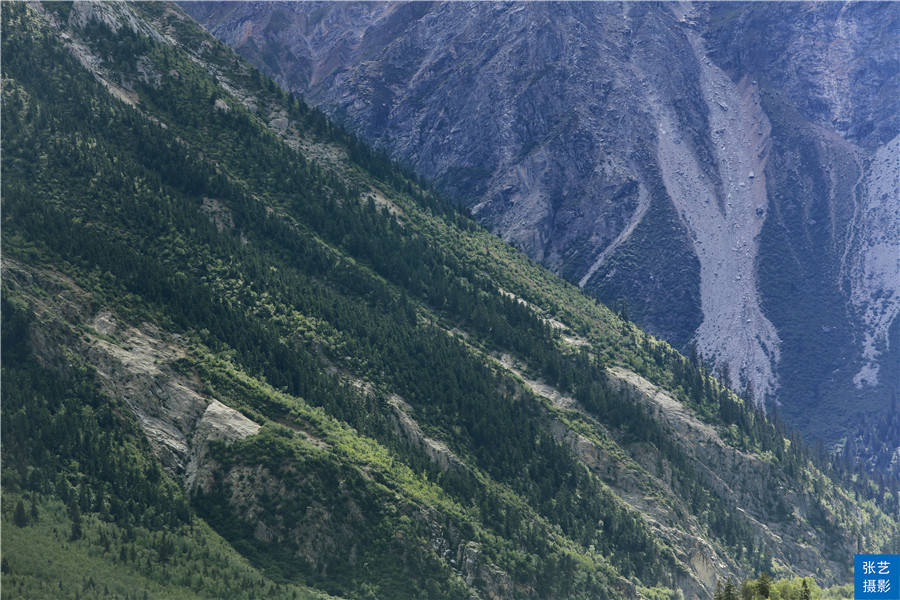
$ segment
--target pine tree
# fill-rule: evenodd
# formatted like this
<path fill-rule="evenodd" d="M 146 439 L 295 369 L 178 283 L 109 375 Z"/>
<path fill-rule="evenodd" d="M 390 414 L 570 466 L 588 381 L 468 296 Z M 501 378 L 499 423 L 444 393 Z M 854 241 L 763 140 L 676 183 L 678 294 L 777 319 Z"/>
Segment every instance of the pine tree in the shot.
<path fill-rule="evenodd" d="M 738 600 L 738 597 L 736 587 L 733 581 L 729 579 L 726 584 L 723 591 L 723 600 Z"/>
<path fill-rule="evenodd" d="M 767 572 L 763 572 L 760 576 L 757 585 L 757 590 L 760 596 L 765 599 L 768 599 L 770 595 L 771 583 L 771 578 Z"/>
<path fill-rule="evenodd" d="M 28 518 L 25 511 L 23 502 L 19 500 L 16 505 L 13 518 L 14 524 L 18 527 L 25 527 L 28 523 Z"/>
<path fill-rule="evenodd" d="M 69 509 L 70 517 L 72 521 L 72 525 L 70 539 L 72 541 L 80 539 L 82 535 L 81 514 L 77 503 L 72 502 Z"/>

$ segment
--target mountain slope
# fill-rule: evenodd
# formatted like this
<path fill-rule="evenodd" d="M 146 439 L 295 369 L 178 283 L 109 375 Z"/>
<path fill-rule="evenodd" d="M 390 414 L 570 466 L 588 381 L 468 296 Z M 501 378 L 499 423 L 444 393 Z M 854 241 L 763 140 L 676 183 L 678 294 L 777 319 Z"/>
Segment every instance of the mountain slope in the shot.
<path fill-rule="evenodd" d="M 900 132 L 900 58 L 896 41 L 900 12 L 894 3 L 786 3 L 774 11 L 757 4 L 551 3 L 547 4 L 409 3 L 185 3 L 185 9 L 255 64 L 430 180 L 503 238 L 610 305 L 626 306 L 630 318 L 684 351 L 693 343 L 702 355 L 727 370 L 736 388 L 750 388 L 758 399 L 777 400 L 786 419 L 809 437 L 837 446 L 870 428 L 867 415 L 888 416 L 900 385 L 900 310 L 898 136 Z M 874 471 L 900 468 L 890 462 L 900 444 L 896 432 L 867 446 Z"/>
<path fill-rule="evenodd" d="M 889 549 L 898 539 L 897 494 L 817 460 L 693 363 L 645 334 L 487 233 L 395 167 L 272 83 L 196 26 L 174 4 L 7 4 L 3 4 L 3 461 L 4 493 L 37 508 L 33 517 L 4 502 L 4 525 L 17 534 L 3 593 L 45 597 L 48 585 L 98 597 L 117 595 L 129 579 L 153 593 L 221 598 L 223 589 L 285 597 L 330 594 L 346 597 L 584 597 L 711 596 L 718 576 L 743 576 L 761 568 L 812 574 L 827 583 L 845 580 L 854 549 Z M 34 563 L 44 540 L 61 541 L 59 569 Z M 98 577 L 108 563 L 106 587 L 67 577 L 78 566 Z"/>

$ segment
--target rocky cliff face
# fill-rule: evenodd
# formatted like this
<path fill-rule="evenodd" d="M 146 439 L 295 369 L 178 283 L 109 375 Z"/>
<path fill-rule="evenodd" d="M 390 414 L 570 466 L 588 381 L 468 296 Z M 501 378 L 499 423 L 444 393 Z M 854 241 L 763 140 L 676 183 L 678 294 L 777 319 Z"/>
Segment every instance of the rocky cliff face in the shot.
<path fill-rule="evenodd" d="M 757 398 L 776 396 L 793 422 L 832 442 L 844 433 L 835 423 L 855 420 L 858 412 L 886 411 L 900 378 L 897 327 L 900 305 L 898 148 L 900 80 L 895 32 L 900 24 L 900 11 L 895 4 L 786 4 L 772 10 L 751 4 L 446 4 L 185 3 L 187 11 L 256 64 L 434 182 L 505 239 L 611 305 L 627 308 L 630 318 L 683 348 L 693 342 L 703 355 L 728 368 L 735 386 L 752 386 Z M 813 422 L 807 415 L 826 408 L 835 422 Z"/>
<path fill-rule="evenodd" d="M 231 442 L 258 433 L 259 425 L 218 400 L 199 393 L 200 381 L 179 373 L 174 364 L 185 356 L 185 340 L 161 331 L 156 325 L 149 323 L 134 327 L 123 325 L 109 309 L 96 307 L 92 297 L 70 279 L 54 271 L 34 269 L 7 259 L 3 268 L 3 277 L 12 293 L 17 294 L 34 311 L 39 323 L 29 334 L 37 355 L 45 364 L 57 366 L 65 362 L 66 354 L 82 356 L 95 368 L 102 391 L 112 397 L 121 398 L 134 415 L 159 460 L 168 473 L 176 477 L 190 490 L 200 481 L 207 479 L 212 467 L 207 451 L 211 442 Z M 44 293 L 43 299 L 32 295 Z"/>

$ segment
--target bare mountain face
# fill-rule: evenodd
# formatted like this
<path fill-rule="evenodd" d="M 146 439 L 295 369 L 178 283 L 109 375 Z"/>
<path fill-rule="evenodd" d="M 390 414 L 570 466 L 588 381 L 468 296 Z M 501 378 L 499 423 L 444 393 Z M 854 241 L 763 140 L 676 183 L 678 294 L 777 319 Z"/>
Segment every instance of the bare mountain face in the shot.
<path fill-rule="evenodd" d="M 483 3 L 184 3 L 184 9 L 247 58 L 458 200 L 496 233 L 679 348 L 691 346 L 727 370 L 736 387 L 751 387 L 757 399 L 777 398 L 785 416 L 809 435 L 837 443 L 868 416 L 890 412 L 900 379 L 900 136 L 900 44 L 900 6 L 892 3 L 743 4 Z M 900 444 L 895 431 L 884 442 L 882 461 Z"/>

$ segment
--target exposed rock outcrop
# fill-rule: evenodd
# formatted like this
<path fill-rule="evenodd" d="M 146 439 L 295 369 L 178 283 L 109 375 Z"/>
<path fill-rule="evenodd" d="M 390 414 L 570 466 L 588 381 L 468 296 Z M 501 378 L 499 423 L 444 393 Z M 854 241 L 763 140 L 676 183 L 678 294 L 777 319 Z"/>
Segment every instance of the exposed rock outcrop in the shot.
<path fill-rule="evenodd" d="M 401 440 L 414 449 L 421 452 L 437 465 L 440 470 L 444 472 L 453 469 L 466 469 L 464 463 L 442 442 L 426 436 L 419 425 L 410 415 L 411 407 L 397 395 L 392 395 L 389 402 L 393 410 L 393 418 L 392 422 L 396 433 Z"/>
<path fill-rule="evenodd" d="M 58 273 L 27 268 L 13 261 L 4 260 L 3 277 L 7 284 L 29 302 L 41 324 L 31 331 L 32 343 L 41 359 L 51 365 L 59 363 L 61 356 L 68 353 L 78 355 L 94 368 L 103 392 L 124 402 L 132 412 L 164 467 L 191 489 L 208 474 L 207 448 L 211 441 L 229 442 L 258 433 L 259 425 L 239 412 L 199 392 L 192 378 L 178 372 L 173 363 L 185 355 L 181 339 L 150 324 L 134 327 L 120 324 L 115 315 L 105 308 L 94 309 L 88 296 L 72 281 Z"/>

